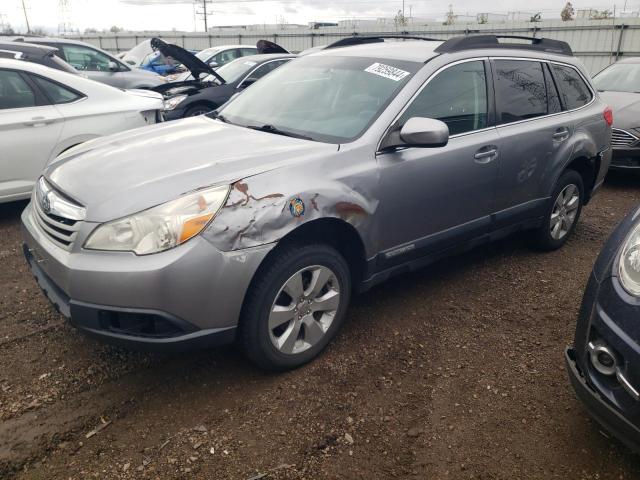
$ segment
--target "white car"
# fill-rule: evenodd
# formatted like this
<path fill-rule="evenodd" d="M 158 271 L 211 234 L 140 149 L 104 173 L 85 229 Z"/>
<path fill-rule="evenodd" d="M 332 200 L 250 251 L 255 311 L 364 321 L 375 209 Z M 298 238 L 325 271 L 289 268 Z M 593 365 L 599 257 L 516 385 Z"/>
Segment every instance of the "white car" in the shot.
<path fill-rule="evenodd" d="M 61 153 L 85 141 L 114 133 L 155 123 L 162 120 L 163 101 L 160 94 L 144 90 L 122 90 L 75 75 L 36 64 L 17 60 L 0 58 L 0 203 L 29 197 L 35 182 L 46 165 Z"/>

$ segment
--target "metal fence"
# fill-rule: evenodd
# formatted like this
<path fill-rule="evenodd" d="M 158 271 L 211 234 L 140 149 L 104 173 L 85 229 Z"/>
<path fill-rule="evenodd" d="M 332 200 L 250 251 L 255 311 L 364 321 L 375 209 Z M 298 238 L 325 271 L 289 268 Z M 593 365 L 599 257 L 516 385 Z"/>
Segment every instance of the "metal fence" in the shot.
<path fill-rule="evenodd" d="M 506 35 L 520 35 L 551 38 L 565 41 L 570 44 L 576 56 L 582 59 L 589 71 L 593 74 L 624 56 L 640 56 L 640 18 L 617 18 L 605 20 L 588 20 L 564 22 L 560 21 L 454 25 L 447 26 L 434 24 L 422 25 L 411 24 L 402 31 L 391 28 L 364 29 L 326 28 L 315 30 L 300 29 L 264 30 L 259 28 L 249 29 L 222 30 L 208 33 L 147 32 L 133 33 L 76 35 L 71 37 L 90 43 L 113 53 L 127 51 L 145 39 L 158 36 L 171 43 L 175 43 L 186 48 L 199 50 L 212 46 L 231 44 L 255 44 L 257 40 L 266 38 L 279 44 L 291 51 L 299 51 L 315 46 L 327 44 L 349 36 L 357 35 L 396 34 L 417 35 L 447 39 L 454 36 L 487 33 Z"/>

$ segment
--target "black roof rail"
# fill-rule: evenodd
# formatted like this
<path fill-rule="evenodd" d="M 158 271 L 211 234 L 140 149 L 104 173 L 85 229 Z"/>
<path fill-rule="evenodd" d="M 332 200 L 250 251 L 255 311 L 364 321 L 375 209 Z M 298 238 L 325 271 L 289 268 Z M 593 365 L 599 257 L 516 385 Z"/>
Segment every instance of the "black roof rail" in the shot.
<path fill-rule="evenodd" d="M 472 49 L 499 48 L 520 49 L 540 51 L 564 55 L 573 56 L 572 50 L 567 42 L 545 38 L 540 38 L 511 35 L 475 35 L 455 37 L 446 41 L 435 49 L 435 52 L 442 53 L 448 53 Z M 509 39 L 526 40 L 531 43 L 500 43 L 498 39 Z"/>
<path fill-rule="evenodd" d="M 413 40 L 436 41 L 443 41 L 442 39 L 438 39 L 426 37 L 403 35 L 399 35 L 394 35 L 361 36 L 357 35 L 339 40 L 326 46 L 325 49 L 344 47 L 374 43 L 380 43 L 385 41 L 385 39 L 406 39 Z"/>

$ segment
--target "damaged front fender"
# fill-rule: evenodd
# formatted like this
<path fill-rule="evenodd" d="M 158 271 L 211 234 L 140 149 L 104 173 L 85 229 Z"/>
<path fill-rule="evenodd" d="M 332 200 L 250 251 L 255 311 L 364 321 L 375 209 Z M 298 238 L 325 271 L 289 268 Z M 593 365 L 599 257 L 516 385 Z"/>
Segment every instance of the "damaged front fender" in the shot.
<path fill-rule="evenodd" d="M 349 223 L 360 233 L 361 237 L 372 238 L 367 233 L 373 228 L 372 219 L 378 205 L 377 200 L 369 200 L 346 185 L 335 181 L 315 181 L 313 188 L 305 191 L 289 192 L 284 187 L 288 185 L 302 185 L 294 179 L 285 179 L 286 184 L 278 188 L 269 181 L 260 180 L 259 177 L 251 177 L 234 183 L 227 201 L 204 234 L 206 238 L 222 251 L 230 251 L 253 247 L 276 242 L 303 224 L 320 218 L 337 218 Z"/>

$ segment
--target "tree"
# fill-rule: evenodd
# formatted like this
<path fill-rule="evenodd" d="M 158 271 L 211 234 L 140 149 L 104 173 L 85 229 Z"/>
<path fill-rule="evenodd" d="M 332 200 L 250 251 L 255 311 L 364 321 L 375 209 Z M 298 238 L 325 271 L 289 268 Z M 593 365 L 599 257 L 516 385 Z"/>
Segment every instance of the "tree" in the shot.
<path fill-rule="evenodd" d="M 486 13 L 480 13 L 482 14 L 478 14 L 477 17 L 478 24 L 487 24 L 488 22 L 488 14 Z"/>
<path fill-rule="evenodd" d="M 84 32 L 86 34 L 98 33 L 98 30 L 90 27 L 85 29 Z"/>
<path fill-rule="evenodd" d="M 0 32 L 1 33 L 7 35 L 15 35 L 15 31 L 14 30 L 11 26 L 10 24 L 4 24 L 3 26 L 2 24 L 2 29 Z"/>
<path fill-rule="evenodd" d="M 407 26 L 408 22 L 407 18 L 402 11 L 403 10 L 398 10 L 398 11 L 394 18 L 394 23 L 396 27 L 396 28 L 401 27 Z"/>
<path fill-rule="evenodd" d="M 111 27 L 109 31 L 112 33 L 117 33 L 123 30 L 123 29 L 115 25 Z"/>
<path fill-rule="evenodd" d="M 573 7 L 571 3 L 569 2 L 568 1 L 561 12 L 561 19 L 564 21 L 570 21 L 574 19 L 574 16 L 575 12 Z"/>

